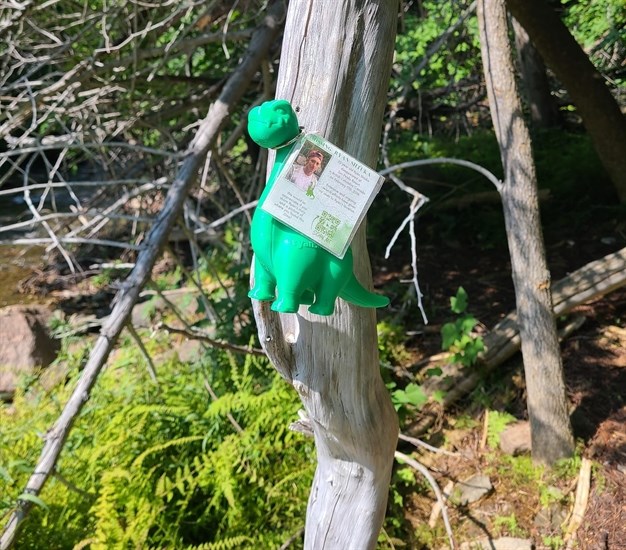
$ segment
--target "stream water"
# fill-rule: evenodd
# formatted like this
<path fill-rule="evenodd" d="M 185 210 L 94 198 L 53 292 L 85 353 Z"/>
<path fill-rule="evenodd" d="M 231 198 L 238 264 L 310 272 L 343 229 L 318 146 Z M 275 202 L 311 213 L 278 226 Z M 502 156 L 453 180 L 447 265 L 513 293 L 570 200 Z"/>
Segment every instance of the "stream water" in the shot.
<path fill-rule="evenodd" d="M 45 268 L 45 246 L 28 246 L 7 244 L 12 240 L 37 234 L 33 226 L 27 227 L 0 233 L 0 307 L 16 304 L 35 303 L 40 303 L 45 300 L 38 296 L 19 292 L 19 283 L 35 271 Z M 30 219 L 31 215 L 22 196 L 18 194 L 0 195 L 0 229 L 16 222 Z M 70 198 L 67 193 L 55 193 L 56 206 L 62 206 L 69 202 Z M 33 193 L 33 201 L 35 205 L 41 196 Z M 10 184 L 2 189 L 10 188 Z M 44 207 L 50 206 L 44 203 Z"/>
<path fill-rule="evenodd" d="M 40 301 L 37 296 L 19 293 L 18 290 L 19 282 L 32 274 L 34 269 L 41 269 L 43 265 L 43 247 L 29 247 L 0 244 L 0 307 L 15 304 L 31 303 Z M 5 196 L 0 198 L 0 228 L 14 222 L 24 216 L 25 212 L 24 203 Z M 0 241 L 9 240 L 27 235 L 26 231 L 0 233 Z"/>

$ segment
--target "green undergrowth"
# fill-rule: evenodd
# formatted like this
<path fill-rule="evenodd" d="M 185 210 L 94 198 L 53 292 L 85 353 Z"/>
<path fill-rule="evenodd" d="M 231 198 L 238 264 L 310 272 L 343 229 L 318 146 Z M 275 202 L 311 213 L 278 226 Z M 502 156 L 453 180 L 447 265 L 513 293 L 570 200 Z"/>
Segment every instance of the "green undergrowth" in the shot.
<path fill-rule="evenodd" d="M 492 490 L 476 502 L 469 504 L 455 502 L 454 496 L 447 501 L 447 511 L 456 544 L 471 543 L 488 535 L 493 539 L 504 537 L 541 540 L 547 549 L 560 549 L 565 533 L 565 523 L 549 526 L 537 526 L 536 519 L 541 510 L 571 510 L 575 496 L 574 488 L 581 466 L 582 448 L 579 447 L 574 457 L 559 461 L 551 468 L 535 464 L 529 454 L 514 456 L 504 454 L 498 448 L 499 434 L 506 424 L 514 420 L 509 414 L 490 410 L 489 417 L 494 426 L 489 428 L 488 445 L 479 453 L 470 453 L 471 458 L 459 458 L 452 462 L 441 455 L 433 455 L 425 452 L 417 453 L 417 459 L 427 464 L 442 490 L 448 480 L 457 481 L 467 479 L 478 472 L 488 476 L 493 486 Z M 379 539 L 379 549 L 388 550 L 402 548 L 424 550 L 448 547 L 448 537 L 441 516 L 432 527 L 427 524 L 436 498 L 432 488 L 420 473 L 406 466 L 396 465 L 393 476 L 387 515 L 383 533 Z M 469 435 L 480 432 L 481 422 L 465 418 L 461 415 L 449 415 L 449 423 L 456 426 L 445 431 L 455 430 Z M 452 449 L 444 443 L 443 448 Z"/>
<path fill-rule="evenodd" d="M 158 385 L 151 381 L 139 352 L 128 341 L 101 375 L 68 438 L 54 475 L 50 478 L 18 536 L 17 549 L 40 549 L 44 539 L 47 549 L 85 547 L 96 549 L 123 548 L 277 548 L 302 527 L 314 465 L 313 442 L 287 429 L 300 407 L 296 394 L 265 361 L 249 356 L 245 359 L 222 352 L 209 352 L 193 364 L 179 362 L 175 355 L 157 363 Z M 72 370 L 68 382 L 45 392 L 36 381 L 25 382 L 12 405 L 0 406 L 0 516 L 6 520 L 38 459 L 44 434 L 59 415 L 76 382 L 84 355 L 73 345 L 73 354 L 62 357 Z M 153 354 L 169 346 L 168 342 L 150 341 Z M 208 386 L 217 394 L 217 399 L 211 399 Z"/>
<path fill-rule="evenodd" d="M 615 192 L 587 134 L 557 130 L 534 132 L 532 139 L 540 197 L 541 217 L 545 232 L 567 230 L 598 218 L 598 210 L 605 219 L 623 219 L 623 211 Z M 467 167 L 450 164 L 435 164 L 404 169 L 396 173 L 406 183 L 428 197 L 429 201 L 419 212 L 416 225 L 417 237 L 421 247 L 444 240 L 448 242 L 460 241 L 485 248 L 506 249 L 506 235 L 501 203 L 493 184 L 478 172 Z M 389 153 L 392 164 L 424 159 L 453 158 L 471 162 L 489 171 L 498 179 L 503 179 L 502 166 L 498 144 L 492 131 L 479 129 L 470 134 L 455 139 L 439 136 L 428 137 L 411 131 L 401 131 L 394 136 Z M 409 210 L 410 197 L 388 180 L 381 190 L 368 214 L 368 234 L 377 236 L 369 240 L 370 249 L 374 256 L 382 257 L 388 242 Z M 409 240 L 405 230 L 393 252 L 393 256 L 408 255 Z M 399 252 L 398 247 L 405 247 L 406 252 Z"/>

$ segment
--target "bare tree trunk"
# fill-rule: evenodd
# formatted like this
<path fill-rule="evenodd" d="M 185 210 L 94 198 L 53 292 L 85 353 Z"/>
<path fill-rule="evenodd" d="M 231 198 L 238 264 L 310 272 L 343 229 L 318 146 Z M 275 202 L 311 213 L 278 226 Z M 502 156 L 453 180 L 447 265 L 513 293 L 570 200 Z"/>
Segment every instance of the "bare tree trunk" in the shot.
<path fill-rule="evenodd" d="M 504 0 L 479 0 L 477 11 L 485 76 L 494 127 L 500 147 L 505 176 L 501 191 L 512 269 L 528 396 L 528 409 L 531 426 L 533 460 L 549 464 L 573 454 L 574 447 L 563 378 L 563 371 L 550 290 L 550 275 L 547 267 L 540 221 L 535 170 L 529 133 L 524 121 L 514 76 L 511 47 L 508 38 L 507 17 Z"/>
<path fill-rule="evenodd" d="M 560 122 L 558 107 L 551 92 L 544 62 L 539 53 L 531 41 L 525 29 L 513 18 L 513 25 L 517 55 L 527 100 L 529 106 L 531 121 L 537 128 L 548 128 L 557 126 Z"/>
<path fill-rule="evenodd" d="M 374 549 L 384 517 L 398 432 L 397 418 L 379 371 L 375 312 L 338 300 L 334 315 L 327 317 L 312 315 L 303 308 L 299 314 L 273 314 L 266 303 L 255 303 L 255 313 L 261 339 L 273 363 L 285 378 L 292 383 L 302 399 L 316 442 L 318 464 L 309 500 L 305 533 L 305 548 L 309 550 Z M 316 131 L 363 162 L 374 166 L 377 156 L 392 60 L 398 6 L 396 0 L 352 0 L 348 2 L 327 3 L 292 0 L 289 5 L 276 97 L 290 100 L 299 110 L 300 123 L 309 131 Z M 365 286 L 371 286 L 371 270 L 362 226 L 353 242 L 356 275 Z"/>
<path fill-rule="evenodd" d="M 544 60 L 567 89 L 595 146 L 596 151 L 612 181 L 621 201 L 626 203 L 626 120 L 605 82 L 574 38 L 546 0 L 506 0 L 506 4 L 511 13 L 526 30 Z"/>

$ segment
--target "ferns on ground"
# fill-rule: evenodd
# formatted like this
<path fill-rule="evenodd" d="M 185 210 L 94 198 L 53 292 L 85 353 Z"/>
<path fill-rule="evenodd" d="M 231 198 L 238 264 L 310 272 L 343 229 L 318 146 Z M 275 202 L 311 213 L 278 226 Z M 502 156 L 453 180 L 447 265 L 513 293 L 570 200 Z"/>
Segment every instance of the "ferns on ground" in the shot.
<path fill-rule="evenodd" d="M 174 358 L 158 364 L 159 386 L 150 381 L 139 355 L 127 348 L 102 374 L 67 442 L 57 468 L 57 475 L 51 478 L 40 496 L 48 508 L 36 506 L 19 535 L 18 548 L 40 548 L 43 539 L 48 549 L 78 547 L 96 549 L 127 548 L 277 548 L 302 526 L 314 465 L 313 443 L 288 430 L 289 423 L 296 419 L 299 403 L 295 393 L 263 360 L 249 356 L 245 359 L 210 350 L 198 364 L 184 364 Z M 7 517 L 34 466 L 41 448 L 41 435 L 51 426 L 71 392 L 78 374 L 78 367 L 68 383 L 48 393 L 32 386 L 19 392 L 12 406 L 0 406 L 0 517 Z M 210 384 L 219 397 L 213 401 L 205 385 Z"/>

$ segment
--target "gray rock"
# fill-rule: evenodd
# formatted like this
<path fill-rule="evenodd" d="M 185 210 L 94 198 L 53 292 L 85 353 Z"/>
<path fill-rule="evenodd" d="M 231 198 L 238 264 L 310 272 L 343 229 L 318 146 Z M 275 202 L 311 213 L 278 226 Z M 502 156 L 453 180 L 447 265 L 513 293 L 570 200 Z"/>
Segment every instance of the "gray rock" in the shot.
<path fill-rule="evenodd" d="M 539 530 L 549 532 L 555 532 L 560 530 L 562 525 L 567 518 L 568 512 L 567 508 L 558 502 L 551 502 L 548 506 L 541 509 L 536 515 L 534 519 L 534 524 Z"/>
<path fill-rule="evenodd" d="M 515 456 L 531 451 L 531 440 L 530 423 L 527 421 L 521 421 L 510 425 L 500 434 L 500 448 L 504 453 Z"/>
<path fill-rule="evenodd" d="M 0 309 L 0 395 L 10 398 L 14 392 L 19 377 L 35 373 L 37 369 L 48 366 L 55 359 L 60 347 L 60 342 L 51 337 L 48 327 L 48 323 L 53 313 L 51 309 L 46 306 L 28 305 L 29 306 L 13 305 Z"/>
<path fill-rule="evenodd" d="M 462 543 L 460 546 L 460 550 L 532 550 L 532 541 L 529 539 L 523 539 L 511 537 L 500 537 L 502 538 L 495 539 L 483 538 L 475 541 Z"/>
<path fill-rule="evenodd" d="M 481 474 L 476 474 L 468 479 L 457 483 L 454 488 L 452 497 L 453 501 L 461 505 L 466 505 L 475 502 L 487 494 L 492 491 L 493 487 L 489 477 Z"/>

